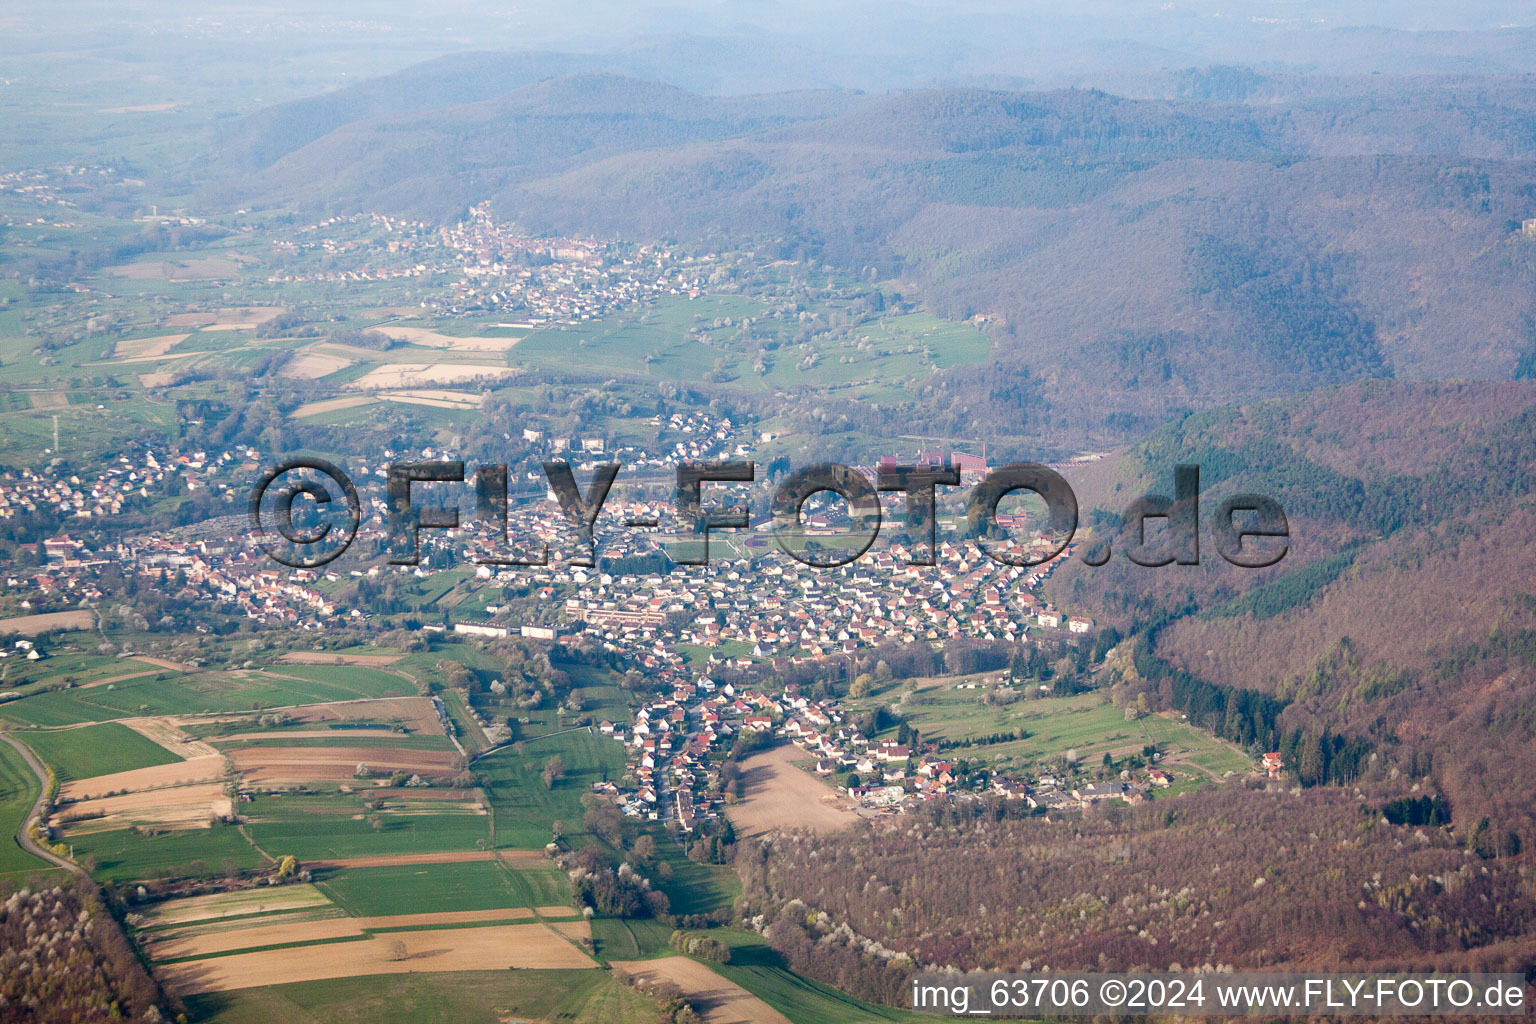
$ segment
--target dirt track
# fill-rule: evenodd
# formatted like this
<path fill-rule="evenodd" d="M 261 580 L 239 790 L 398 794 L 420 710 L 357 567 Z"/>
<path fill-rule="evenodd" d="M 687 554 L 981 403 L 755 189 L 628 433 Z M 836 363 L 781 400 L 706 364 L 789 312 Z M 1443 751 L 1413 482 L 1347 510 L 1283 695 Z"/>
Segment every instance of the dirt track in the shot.
<path fill-rule="evenodd" d="M 727 808 L 727 814 L 741 838 L 749 838 L 777 829 L 804 828 L 820 832 L 834 832 L 849 827 L 859 819 L 850 802 L 825 783 L 793 765 L 808 759 L 808 755 L 798 748 L 787 745 L 752 754 L 740 763 L 742 775 L 746 782 L 747 794 L 743 800 Z"/>
<path fill-rule="evenodd" d="M 612 963 L 613 967 L 624 971 L 646 987 L 651 987 L 661 982 L 670 982 L 678 986 L 710 1024 L 793 1024 L 787 1018 L 740 986 L 716 974 L 703 964 L 685 957 L 675 956 L 655 960 Z"/>
<path fill-rule="evenodd" d="M 401 655 L 349 655 L 310 651 L 308 652 L 289 652 L 280 659 L 285 662 L 299 664 L 321 664 L 378 667 L 390 665 L 400 660 Z"/>

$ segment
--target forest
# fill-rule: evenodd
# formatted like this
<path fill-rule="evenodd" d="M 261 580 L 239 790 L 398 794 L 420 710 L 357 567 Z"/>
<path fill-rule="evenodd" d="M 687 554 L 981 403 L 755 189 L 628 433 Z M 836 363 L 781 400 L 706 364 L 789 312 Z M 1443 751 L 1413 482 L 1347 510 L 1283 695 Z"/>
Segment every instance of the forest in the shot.
<path fill-rule="evenodd" d="M 863 827 L 852 836 L 785 835 L 742 847 L 735 861 L 747 884 L 748 912 L 794 968 L 867 999 L 893 1001 L 917 969 L 1166 970 L 1181 968 L 1461 970 L 1522 971 L 1528 966 L 1527 936 L 1536 914 L 1515 862 L 1491 850 L 1467 849 L 1423 807 L 1421 823 L 1397 825 L 1417 809 L 1395 804 L 1386 813 L 1338 787 L 1293 790 L 1235 785 L 1133 807 L 1109 807 L 1080 819 L 1011 818 L 983 803 L 942 806 L 915 820 Z"/>

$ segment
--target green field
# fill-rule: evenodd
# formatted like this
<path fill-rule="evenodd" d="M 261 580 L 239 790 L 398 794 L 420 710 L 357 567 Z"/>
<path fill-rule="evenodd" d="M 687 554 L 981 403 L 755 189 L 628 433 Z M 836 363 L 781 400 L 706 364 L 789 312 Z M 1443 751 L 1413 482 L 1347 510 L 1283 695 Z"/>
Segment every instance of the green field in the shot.
<path fill-rule="evenodd" d="M 125 829 L 75 835 L 67 839 L 77 860 L 91 855 L 98 863 L 92 875 L 102 881 L 121 881 L 220 874 L 228 868 L 255 869 L 266 863 L 235 826 L 221 826 L 212 828 L 176 831 L 155 835 L 135 834 Z"/>
<path fill-rule="evenodd" d="M 0 705 L 0 717 L 26 725 L 52 726 L 139 716 L 230 712 L 371 697 L 411 695 L 416 692 L 412 683 L 399 677 L 369 669 L 340 669 L 334 666 L 281 666 L 283 676 L 290 675 L 289 669 L 325 670 L 301 677 L 283 678 L 268 674 L 208 672 L 167 678 L 143 677 L 104 687 L 47 691 Z M 330 680 L 332 673 L 348 673 L 345 679 Z"/>
<path fill-rule="evenodd" d="M 528 740 L 521 755 L 509 747 L 474 763 L 475 770 L 484 773 L 490 781 L 488 792 L 495 815 L 495 837 L 499 848 L 542 849 L 550 840 L 553 821 L 564 821 L 566 841 L 581 842 L 586 833 L 580 831 L 584 811 L 579 797 L 591 791 L 591 784 L 607 779 L 617 780 L 624 774 L 624 751 L 612 738 L 596 735 L 584 729 Z M 550 790 L 543 782 L 542 769 L 552 755 L 560 756 L 566 767 L 565 776 Z"/>
<path fill-rule="evenodd" d="M 194 996 L 187 1000 L 190 1019 L 209 1024 L 268 1024 L 299 1020 L 321 1024 L 509 1024 L 514 1021 L 560 1021 L 569 1024 L 655 1024 L 655 1005 L 600 970 L 521 970 L 517 971 L 392 975 L 326 980 Z"/>
<path fill-rule="evenodd" d="M 688 858 L 684 850 L 662 829 L 651 826 L 658 851 L 658 861 L 667 863 L 672 871 L 672 878 L 657 884 L 668 898 L 671 912 L 678 915 L 707 914 L 730 908 L 742 893 L 740 880 L 733 870 L 727 865 L 698 864 Z"/>
<path fill-rule="evenodd" d="M 490 842 L 490 816 L 457 809 L 430 812 L 430 804 L 422 803 L 407 809 L 391 807 L 399 801 L 388 801 L 380 811 L 367 811 L 356 796 L 336 808 L 309 797 L 260 797 L 255 803 L 241 804 L 241 816 L 246 817 L 253 840 L 275 858 L 290 854 L 302 861 L 398 854 L 430 854 L 441 851 L 470 851 Z"/>
<path fill-rule="evenodd" d="M 1074 751 L 1080 763 L 1094 764 L 1107 752 L 1118 758 L 1156 743 L 1175 770 L 1182 762 L 1198 766 L 1217 778 L 1227 771 L 1243 772 L 1252 768 L 1251 760 L 1237 748 L 1181 721 L 1158 714 L 1131 721 L 1098 693 L 1020 700 L 1006 706 L 990 707 L 982 703 L 983 690 L 960 690 L 933 686 L 910 696 L 900 704 L 900 711 L 926 740 L 964 740 L 1024 730 L 1026 738 L 947 749 L 945 756 L 1028 770 L 1043 766 L 1044 762 Z M 876 698 L 854 703 L 863 708 Z M 878 700 L 885 703 L 891 696 L 885 693 Z"/>
<path fill-rule="evenodd" d="M 653 919 L 598 917 L 591 921 L 596 956 L 606 961 L 626 961 L 676 954 L 668 943 L 673 929 Z"/>
<path fill-rule="evenodd" d="M 943 369 L 985 361 L 991 345 L 978 326 L 942 320 L 924 313 L 867 317 L 807 346 L 786 345 L 764 358 L 760 371 L 737 337 L 738 327 L 712 326 L 715 319 L 765 316 L 768 308 L 753 299 L 729 295 L 706 295 L 694 300 L 666 299 L 636 315 L 629 313 L 578 326 L 544 328 L 527 335 L 510 354 L 515 363 L 544 370 L 569 371 L 574 354 L 582 367 L 593 372 L 658 380 L 692 381 L 720 367 L 726 385 L 756 391 L 799 386 L 849 387 L 882 400 L 900 397 L 903 382 L 924 377 L 935 367 Z M 790 333 L 787 323 L 768 319 L 759 321 L 752 331 L 767 337 Z M 688 336 L 691 329 L 702 329 L 696 337 Z"/>
<path fill-rule="evenodd" d="M 174 674 L 172 670 L 161 668 L 133 659 L 65 652 L 32 663 L 16 658 L 7 659 L 0 671 L 6 684 L 20 688 L 32 684 L 51 682 L 64 682 L 79 684 L 129 674 Z"/>
<path fill-rule="evenodd" d="M 506 870 L 492 860 L 459 863 L 357 868 L 324 873 L 316 885 L 352 916 L 386 916 L 433 912 L 515 908 L 525 905 Z"/>
<path fill-rule="evenodd" d="M 179 757 L 135 731 L 117 722 L 52 732 L 30 731 L 22 737 L 42 761 L 53 768 L 61 783 L 179 761 Z"/>
<path fill-rule="evenodd" d="M 703 933 L 730 946 L 732 950 L 732 964 L 708 964 L 713 970 L 744 988 L 797 1024 L 873 1024 L 878 1021 L 911 1024 L 936 1019 L 930 1016 L 863 1002 L 833 988 L 797 975 L 784 966 L 781 958 L 755 933 L 738 929 L 722 928 Z"/>
<path fill-rule="evenodd" d="M 23 828 L 26 818 L 39 794 L 38 780 L 19 753 L 7 743 L 0 743 L 0 837 L 0 876 L 37 870 L 47 870 L 50 866 L 21 848 L 14 838 Z"/>
<path fill-rule="evenodd" d="M 527 866 L 519 864 L 508 869 L 515 890 L 527 906 L 571 906 L 572 914 L 576 912 L 573 902 L 573 894 L 569 877 L 559 867 L 552 864 L 545 866 Z"/>

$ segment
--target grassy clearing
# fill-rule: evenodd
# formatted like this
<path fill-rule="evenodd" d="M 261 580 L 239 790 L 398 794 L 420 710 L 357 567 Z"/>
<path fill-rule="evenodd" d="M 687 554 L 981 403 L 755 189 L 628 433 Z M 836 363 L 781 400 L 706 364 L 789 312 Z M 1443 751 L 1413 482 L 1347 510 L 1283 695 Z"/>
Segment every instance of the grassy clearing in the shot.
<path fill-rule="evenodd" d="M 487 861 L 442 864 L 357 868 L 325 873 L 316 885 L 352 916 L 390 916 L 417 913 L 518 908 L 526 905 L 520 897 L 508 873 L 496 863 Z"/>
<path fill-rule="evenodd" d="M 196 996 L 187 1000 L 190 1019 L 211 1024 L 270 1024 L 274 1021 L 301 1021 L 328 1024 L 502 1024 L 517 1020 L 561 1021 L 570 1024 L 652 1024 L 656 1017 L 655 1005 L 599 970 L 522 970 L 512 971 L 375 976 L 300 983 Z"/>
<path fill-rule="evenodd" d="M 92 778 L 96 776 L 177 762 L 179 757 L 135 731 L 118 723 L 106 724 L 55 732 L 30 732 L 23 737 L 39 758 L 53 768 L 61 782 Z"/>

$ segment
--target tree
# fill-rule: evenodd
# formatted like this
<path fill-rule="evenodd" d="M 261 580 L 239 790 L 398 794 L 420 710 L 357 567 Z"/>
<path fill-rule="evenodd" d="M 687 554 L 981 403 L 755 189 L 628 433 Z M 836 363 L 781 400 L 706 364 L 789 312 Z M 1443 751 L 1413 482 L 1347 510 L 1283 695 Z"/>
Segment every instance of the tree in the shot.
<path fill-rule="evenodd" d="M 556 783 L 562 779 L 566 769 L 562 758 L 558 755 L 552 755 L 546 762 L 542 774 L 546 788 L 553 789 Z"/>
<path fill-rule="evenodd" d="M 868 695 L 872 690 L 875 680 L 871 674 L 866 672 L 858 675 L 853 682 L 847 695 L 851 698 L 860 698 Z"/>
<path fill-rule="evenodd" d="M 287 879 L 293 877 L 297 871 L 298 863 L 295 857 L 291 855 L 286 855 L 279 859 L 278 866 L 277 877 L 280 879 Z"/>

